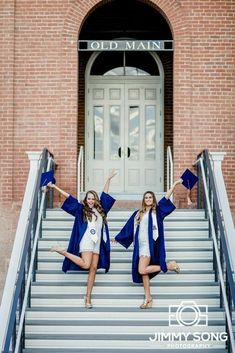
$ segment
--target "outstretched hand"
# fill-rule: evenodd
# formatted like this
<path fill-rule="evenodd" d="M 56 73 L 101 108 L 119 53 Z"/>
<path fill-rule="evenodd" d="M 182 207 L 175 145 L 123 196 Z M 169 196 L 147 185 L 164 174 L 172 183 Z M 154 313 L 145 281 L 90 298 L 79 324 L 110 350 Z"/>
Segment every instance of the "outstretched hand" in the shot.
<path fill-rule="evenodd" d="M 180 179 L 176 180 L 173 184 L 172 186 L 167 192 L 165 196 L 166 199 L 169 199 L 174 191 L 175 188 L 178 184 L 182 184 L 183 180 L 181 177 Z"/>
<path fill-rule="evenodd" d="M 52 188 L 56 187 L 54 186 L 56 185 L 51 182 L 50 181 L 47 185 L 47 187 Z"/>
<path fill-rule="evenodd" d="M 116 176 L 118 172 L 116 171 L 118 170 L 114 169 L 110 172 L 112 173 L 109 175 L 109 179 L 111 179 L 115 176 Z"/>
<path fill-rule="evenodd" d="M 42 192 L 46 192 L 45 193 L 47 192 L 49 188 L 54 188 L 55 186 L 56 185 L 51 182 L 49 182 L 49 183 L 41 188 Z"/>
<path fill-rule="evenodd" d="M 105 183 L 103 191 L 106 193 L 108 193 L 109 189 L 110 182 L 113 177 L 117 174 L 117 172 L 114 168 L 106 181 L 106 183 Z"/>
<path fill-rule="evenodd" d="M 179 179 L 175 181 L 173 185 L 175 186 L 179 184 L 182 184 L 183 180 L 184 179 L 180 178 Z"/>

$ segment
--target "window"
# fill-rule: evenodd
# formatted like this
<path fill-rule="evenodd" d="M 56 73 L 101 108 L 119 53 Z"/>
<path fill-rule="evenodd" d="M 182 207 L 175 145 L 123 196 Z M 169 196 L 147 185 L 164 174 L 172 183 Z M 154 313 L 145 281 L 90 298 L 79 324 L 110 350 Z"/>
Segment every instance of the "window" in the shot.
<path fill-rule="evenodd" d="M 159 76 L 159 70 L 157 64 L 152 55 L 147 52 L 127 52 L 118 51 L 114 52 L 103 52 L 99 54 L 94 63 L 91 69 L 91 75 L 108 76 L 149 76 L 151 75 L 155 76 Z"/>

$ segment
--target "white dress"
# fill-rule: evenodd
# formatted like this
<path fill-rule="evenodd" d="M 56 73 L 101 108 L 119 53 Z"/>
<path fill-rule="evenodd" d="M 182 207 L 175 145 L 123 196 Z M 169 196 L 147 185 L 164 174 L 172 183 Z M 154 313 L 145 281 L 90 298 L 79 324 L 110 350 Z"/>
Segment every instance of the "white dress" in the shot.
<path fill-rule="evenodd" d="M 88 221 L 88 225 L 80 243 L 80 252 L 92 252 L 98 254 L 99 254 L 100 249 L 101 235 L 103 221 L 102 217 L 98 211 L 96 211 L 98 210 L 94 208 L 91 210 L 95 212 L 96 213 L 92 215 L 92 221 Z M 95 214 L 97 217 L 97 220 L 95 216 Z"/>
<path fill-rule="evenodd" d="M 139 229 L 139 238 L 138 236 L 139 242 L 139 256 L 146 256 L 150 257 L 149 243 L 148 232 L 148 227 L 149 211 L 143 215 L 143 216 L 140 222 Z"/>

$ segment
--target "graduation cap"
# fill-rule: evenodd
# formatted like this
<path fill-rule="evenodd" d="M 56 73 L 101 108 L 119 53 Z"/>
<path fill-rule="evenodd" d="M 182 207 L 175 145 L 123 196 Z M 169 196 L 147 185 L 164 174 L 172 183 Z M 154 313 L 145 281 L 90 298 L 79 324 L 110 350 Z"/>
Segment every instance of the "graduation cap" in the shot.
<path fill-rule="evenodd" d="M 56 182 L 56 181 L 54 177 L 54 171 L 52 170 L 47 172 L 42 173 L 41 177 L 40 186 L 41 187 L 45 186 L 49 183 L 52 182 L 54 185 Z"/>
<path fill-rule="evenodd" d="M 182 184 L 188 189 L 191 190 L 196 183 L 197 183 L 198 179 L 198 177 L 192 173 L 189 169 L 186 169 L 182 175 L 181 178 L 183 180 Z"/>

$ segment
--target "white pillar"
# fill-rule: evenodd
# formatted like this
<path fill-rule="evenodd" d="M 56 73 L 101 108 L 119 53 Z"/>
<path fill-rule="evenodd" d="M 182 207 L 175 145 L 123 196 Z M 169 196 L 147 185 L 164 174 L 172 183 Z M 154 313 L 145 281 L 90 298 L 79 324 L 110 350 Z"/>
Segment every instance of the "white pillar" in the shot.
<path fill-rule="evenodd" d="M 11 309 L 14 296 L 15 286 L 16 281 L 20 262 L 28 226 L 28 220 L 31 208 L 37 180 L 38 173 L 39 161 L 41 156 L 41 152 L 26 152 L 28 156 L 30 163 L 28 178 L 26 185 L 25 190 L 22 206 L 18 222 L 14 243 L 11 256 L 7 275 L 0 309 L 0 320 L 1 324 L 0 337 L 0 351 L 2 351 L 4 347 L 7 331 L 9 321 L 9 317 Z"/>
<path fill-rule="evenodd" d="M 235 232 L 233 220 L 230 208 L 226 189 L 223 176 L 221 164 L 226 154 L 225 152 L 210 152 L 211 157 L 212 159 L 216 185 L 219 198 L 220 205 L 222 212 L 224 222 L 225 232 L 229 254 L 230 254 L 231 265 L 234 271 L 235 269 Z"/>

